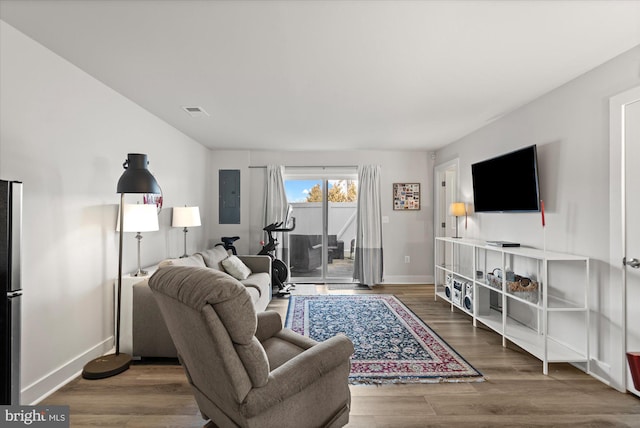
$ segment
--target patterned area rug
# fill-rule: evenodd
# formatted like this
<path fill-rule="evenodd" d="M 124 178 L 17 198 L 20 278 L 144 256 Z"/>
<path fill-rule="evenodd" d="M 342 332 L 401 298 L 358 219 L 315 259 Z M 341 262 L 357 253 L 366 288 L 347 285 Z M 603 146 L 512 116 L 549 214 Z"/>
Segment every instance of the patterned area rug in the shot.
<path fill-rule="evenodd" d="M 285 326 L 299 333 L 318 341 L 322 341 L 337 334 L 344 334 L 354 342 L 355 352 L 351 361 L 350 384 L 365 384 L 479 381 L 484 380 L 481 374 L 467 362 L 409 309 L 393 295 L 372 295 L 315 295 L 311 296 L 291 295 Z"/>

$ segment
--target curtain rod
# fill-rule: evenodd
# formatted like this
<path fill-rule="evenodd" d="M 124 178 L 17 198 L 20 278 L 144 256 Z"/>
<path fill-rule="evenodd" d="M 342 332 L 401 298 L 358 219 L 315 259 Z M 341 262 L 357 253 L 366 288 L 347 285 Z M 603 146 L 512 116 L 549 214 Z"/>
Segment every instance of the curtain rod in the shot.
<path fill-rule="evenodd" d="M 357 165 L 335 165 L 319 166 L 299 165 L 284 165 L 285 168 L 319 168 L 323 169 L 330 168 L 356 168 L 359 166 Z M 251 165 L 247 167 L 250 168 L 267 168 L 267 166 L 266 165 L 260 166 L 253 166 Z"/>

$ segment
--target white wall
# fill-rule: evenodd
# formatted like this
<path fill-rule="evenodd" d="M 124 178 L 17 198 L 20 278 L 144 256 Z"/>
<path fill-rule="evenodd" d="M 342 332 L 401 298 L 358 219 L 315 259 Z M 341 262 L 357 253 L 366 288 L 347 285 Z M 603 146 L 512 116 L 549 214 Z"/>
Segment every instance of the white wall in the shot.
<path fill-rule="evenodd" d="M 151 265 L 167 257 L 182 255 L 183 231 L 170 228 L 171 206 L 188 204 L 206 206 L 210 192 L 207 168 L 208 150 L 71 64 L 4 23 L 0 21 L 0 178 L 24 181 L 23 264 L 22 404 L 31 404 L 77 373 L 87 361 L 108 351 L 113 346 L 113 280 L 117 274 L 117 237 L 115 231 L 117 204 L 116 184 L 123 171 L 122 165 L 128 153 L 147 153 L 151 169 L 163 190 L 166 209 L 160 213 L 160 232 L 145 233 L 142 242 L 142 265 Z M 192 229 L 189 235 L 189 252 L 204 247 L 209 212 L 203 209 L 203 227 Z M 134 271 L 137 262 L 134 234 L 125 234 L 124 272 Z"/>
<path fill-rule="evenodd" d="M 385 264 L 385 283 L 413 282 L 420 283 L 431 282 L 433 278 L 433 218 L 432 195 L 433 163 L 430 152 L 422 151 L 397 152 L 393 151 L 324 151 L 312 152 L 252 151 L 211 151 L 211 176 L 217 180 L 218 169 L 241 169 L 241 225 L 212 225 L 212 235 L 219 243 L 219 236 L 230 236 L 237 235 L 241 237 L 236 246 L 239 252 L 253 254 L 259 252 L 263 226 L 264 186 L 266 170 L 262 168 L 249 168 L 249 166 L 264 166 L 270 164 L 290 166 L 335 166 L 377 164 L 382 166 L 382 215 L 389 218 L 389 223 L 383 224 L 383 248 Z M 392 211 L 392 184 L 398 182 L 421 182 L 422 202 L 421 211 Z M 214 200 L 214 223 L 217 223 L 217 204 L 218 190 L 216 185 L 212 193 Z M 410 256 L 411 264 L 404 264 L 404 255 Z"/>
<path fill-rule="evenodd" d="M 249 252 L 249 225 L 250 213 L 259 208 L 250 204 L 253 191 L 248 180 L 249 172 L 250 155 L 248 151 L 215 150 L 210 152 L 209 175 L 211 184 L 210 203 L 211 217 L 209 238 L 207 243 L 209 248 L 221 242 L 220 238 L 224 236 L 237 236 L 241 237 L 235 244 L 239 254 L 253 254 L 258 252 Z M 220 169 L 240 170 L 240 224 L 219 224 L 219 182 L 218 177 Z"/>
<path fill-rule="evenodd" d="M 437 152 L 436 165 L 457 157 L 460 161 L 460 194 L 465 201 L 473 202 L 470 164 L 525 146 L 537 144 L 540 173 L 541 198 L 545 201 L 547 250 L 580 254 L 591 258 L 591 317 L 593 373 L 619 389 L 624 381 L 620 379 L 621 345 L 619 284 L 608 284 L 609 260 L 609 120 L 608 102 L 610 97 L 626 89 L 640 84 L 640 45 L 632 50 L 610 61 Z M 464 236 L 486 239 L 508 240 L 539 248 L 544 245 L 540 213 L 515 214 L 477 213 L 469 216 L 469 229 Z M 505 185 L 505 189 L 496 189 L 496 197 L 509 190 Z"/>

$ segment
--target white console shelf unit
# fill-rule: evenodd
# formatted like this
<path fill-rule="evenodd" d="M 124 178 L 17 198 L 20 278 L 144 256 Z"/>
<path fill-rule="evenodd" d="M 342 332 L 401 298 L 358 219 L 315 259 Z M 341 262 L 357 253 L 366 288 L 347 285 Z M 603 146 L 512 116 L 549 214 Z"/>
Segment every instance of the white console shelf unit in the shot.
<path fill-rule="evenodd" d="M 548 374 L 548 364 L 555 362 L 584 363 L 580 368 L 589 373 L 589 258 L 525 247 L 501 247 L 488 245 L 485 241 L 458 238 L 436 237 L 435 242 L 435 300 L 439 297 L 450 303 L 452 312 L 456 307 L 472 317 L 474 327 L 480 322 L 502 336 L 503 347 L 510 341 L 542 361 L 544 375 Z M 538 287 L 529 285 L 530 291 L 526 291 L 507 281 L 506 274 L 507 270 L 535 281 Z M 487 274 L 491 274 L 493 281 L 489 281 Z M 453 279 L 457 287 L 454 291 Z"/>

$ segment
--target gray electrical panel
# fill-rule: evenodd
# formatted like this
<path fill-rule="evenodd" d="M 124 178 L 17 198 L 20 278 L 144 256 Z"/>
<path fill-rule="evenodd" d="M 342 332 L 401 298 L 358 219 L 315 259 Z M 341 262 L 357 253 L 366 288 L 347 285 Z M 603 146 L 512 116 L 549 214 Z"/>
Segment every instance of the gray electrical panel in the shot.
<path fill-rule="evenodd" d="M 219 224 L 240 224 L 240 170 L 219 170 Z"/>

